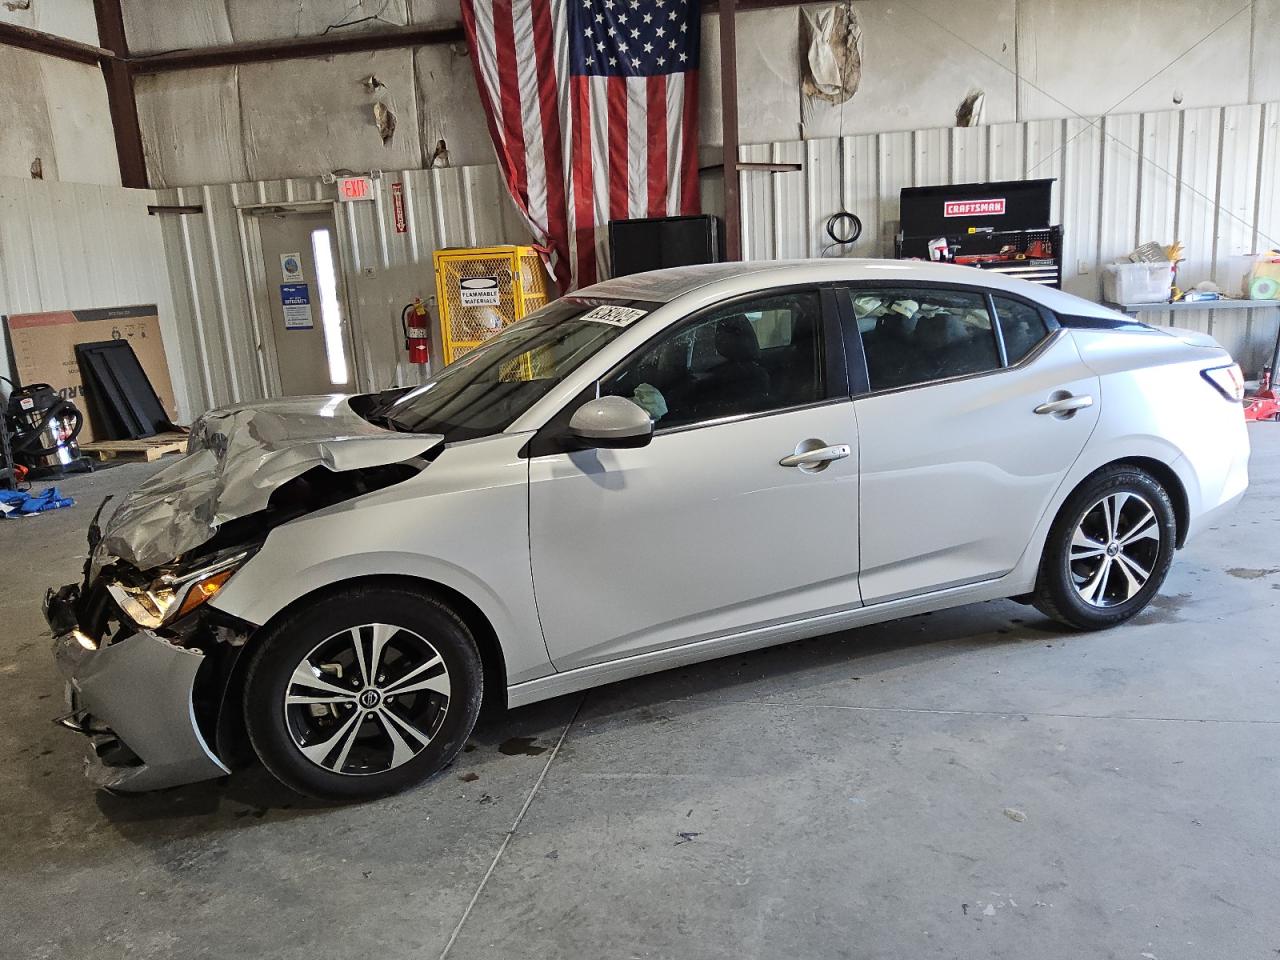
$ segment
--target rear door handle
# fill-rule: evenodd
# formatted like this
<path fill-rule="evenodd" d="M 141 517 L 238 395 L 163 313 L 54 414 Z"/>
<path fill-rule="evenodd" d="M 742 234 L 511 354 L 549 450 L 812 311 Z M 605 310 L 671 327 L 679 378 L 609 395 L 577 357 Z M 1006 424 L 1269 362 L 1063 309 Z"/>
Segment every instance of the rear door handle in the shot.
<path fill-rule="evenodd" d="M 779 465 L 786 467 L 793 467 L 808 468 L 822 467 L 831 462 L 849 457 L 851 453 L 851 447 L 846 444 L 835 444 L 799 451 L 780 460 Z"/>
<path fill-rule="evenodd" d="M 1051 414 L 1064 414 L 1092 406 L 1094 401 L 1092 395 L 1069 395 L 1042 403 L 1034 408 L 1034 413 L 1042 415 Z"/>

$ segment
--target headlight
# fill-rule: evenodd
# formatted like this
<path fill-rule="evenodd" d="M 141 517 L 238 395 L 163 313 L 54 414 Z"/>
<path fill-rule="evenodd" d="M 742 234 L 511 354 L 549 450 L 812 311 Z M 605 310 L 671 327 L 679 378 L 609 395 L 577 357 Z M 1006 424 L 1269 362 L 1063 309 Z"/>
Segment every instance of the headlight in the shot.
<path fill-rule="evenodd" d="M 129 619 L 142 628 L 155 629 L 189 614 L 217 594 L 236 571 L 250 556 L 250 550 L 224 558 L 192 571 L 163 574 L 145 587 L 133 586 L 118 582 L 109 583 L 107 587 L 109 593 Z"/>

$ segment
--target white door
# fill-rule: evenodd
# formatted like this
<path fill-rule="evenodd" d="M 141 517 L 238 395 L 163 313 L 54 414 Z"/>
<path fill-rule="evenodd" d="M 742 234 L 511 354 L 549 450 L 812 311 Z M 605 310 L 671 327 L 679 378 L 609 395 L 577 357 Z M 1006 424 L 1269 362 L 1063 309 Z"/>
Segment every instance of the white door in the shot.
<path fill-rule="evenodd" d="M 847 386 L 829 371 L 834 359 L 825 348 L 819 292 L 806 289 L 716 307 L 657 339 L 601 383 L 601 393 L 631 396 L 655 417 L 656 434 L 648 446 L 636 449 L 590 450 L 533 457 L 530 464 L 530 542 L 536 599 L 549 651 L 557 669 L 563 670 L 833 610 L 860 606 L 857 584 L 857 430 Z"/>
<path fill-rule="evenodd" d="M 866 604 L 1002 576 L 1015 566 L 1062 479 L 1079 454 L 1098 420 L 1099 378 L 1085 367 L 1072 339 L 1064 332 L 1050 332 L 1038 309 L 1017 299 L 927 288 L 879 289 L 853 291 L 872 392 L 855 399 L 861 439 L 861 592 Z M 990 312 L 994 307 L 1002 337 L 996 338 Z"/>
<path fill-rule="evenodd" d="M 260 240 L 269 295 L 271 333 L 282 392 L 285 396 L 351 392 L 355 386 L 344 293 L 333 214 L 327 209 L 266 214 L 259 218 Z"/>

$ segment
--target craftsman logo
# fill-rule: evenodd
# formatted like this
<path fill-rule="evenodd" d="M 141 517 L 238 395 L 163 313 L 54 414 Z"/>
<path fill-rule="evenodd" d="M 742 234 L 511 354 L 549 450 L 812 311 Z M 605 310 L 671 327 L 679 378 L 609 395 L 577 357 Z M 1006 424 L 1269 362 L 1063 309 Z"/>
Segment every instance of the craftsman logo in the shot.
<path fill-rule="evenodd" d="M 944 203 L 944 217 L 949 218 L 980 216 L 998 216 L 1006 214 L 1006 200 L 1002 198 L 991 199 L 958 201 L 949 201 Z"/>

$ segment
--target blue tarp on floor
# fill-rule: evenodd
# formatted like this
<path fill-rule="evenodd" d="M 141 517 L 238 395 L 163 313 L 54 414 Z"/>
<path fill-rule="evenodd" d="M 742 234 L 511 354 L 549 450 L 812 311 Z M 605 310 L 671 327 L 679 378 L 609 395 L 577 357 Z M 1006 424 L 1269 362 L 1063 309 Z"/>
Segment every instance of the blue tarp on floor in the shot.
<path fill-rule="evenodd" d="M 8 490 L 0 490 L 0 516 L 12 518 L 31 515 L 56 509 L 73 506 L 75 500 L 62 496 L 56 487 L 51 487 L 39 492 L 28 492 Z"/>

